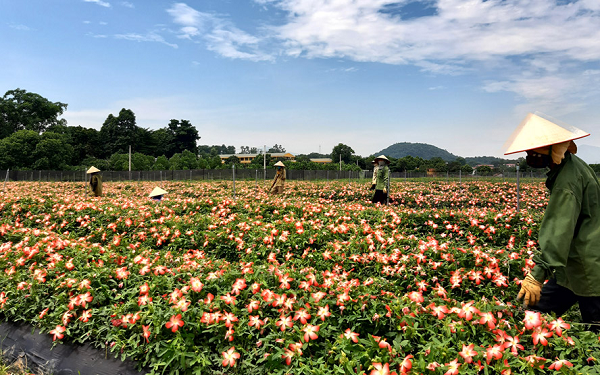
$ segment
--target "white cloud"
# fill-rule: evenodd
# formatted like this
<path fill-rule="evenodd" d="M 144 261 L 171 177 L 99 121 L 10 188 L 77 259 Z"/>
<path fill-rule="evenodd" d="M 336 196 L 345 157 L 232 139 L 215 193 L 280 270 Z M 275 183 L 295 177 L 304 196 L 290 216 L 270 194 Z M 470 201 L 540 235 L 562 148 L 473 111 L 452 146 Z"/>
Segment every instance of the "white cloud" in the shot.
<path fill-rule="evenodd" d="M 256 61 L 273 61 L 277 55 L 267 51 L 279 51 L 281 55 L 293 58 L 339 58 L 359 62 L 374 62 L 398 65 L 412 65 L 432 74 L 457 75 L 473 73 L 502 77 L 492 82 L 487 82 L 483 88 L 485 92 L 509 91 L 515 93 L 525 100 L 545 105 L 560 104 L 566 108 L 582 105 L 591 89 L 581 77 L 581 72 L 588 63 L 597 63 L 600 59 L 600 0 L 580 0 L 572 2 L 561 2 L 554 0 L 283 0 L 254 0 L 255 4 L 276 8 L 285 15 L 284 22 L 277 25 L 263 24 L 254 35 L 237 27 L 224 16 L 200 12 L 184 3 L 174 3 L 167 11 L 180 28 L 178 37 L 193 40 L 202 39 L 208 49 L 228 58 Z M 389 13 L 390 5 L 399 10 L 406 4 L 421 5 L 426 12 L 422 14 Z"/>
<path fill-rule="evenodd" d="M 262 41 L 261 38 L 251 35 L 232 25 L 230 21 L 211 14 L 198 11 L 184 3 L 176 3 L 171 8 L 167 9 L 167 13 L 173 18 L 173 22 L 181 26 L 179 30 L 178 38 L 188 39 L 192 40 L 196 37 L 202 37 L 206 43 L 208 49 L 215 52 L 224 57 L 254 61 L 273 61 L 273 56 L 259 50 L 259 45 Z"/>
<path fill-rule="evenodd" d="M 9 24 L 8 26 L 13 29 L 21 31 L 32 31 L 35 30 L 25 25 L 19 24 Z"/>
<path fill-rule="evenodd" d="M 153 33 L 143 34 L 130 33 L 126 34 L 118 34 L 114 35 L 114 38 L 119 39 L 140 42 L 156 42 L 164 44 L 176 49 L 179 48 L 177 44 L 168 43 L 163 37 L 157 34 Z"/>
<path fill-rule="evenodd" d="M 134 4 L 130 2 L 126 1 L 122 1 L 124 2 L 120 2 L 120 5 L 128 8 L 135 8 Z"/>
<path fill-rule="evenodd" d="M 94 3 L 101 6 L 106 7 L 111 7 L 111 4 L 107 2 L 100 0 L 82 0 L 85 2 Z"/>

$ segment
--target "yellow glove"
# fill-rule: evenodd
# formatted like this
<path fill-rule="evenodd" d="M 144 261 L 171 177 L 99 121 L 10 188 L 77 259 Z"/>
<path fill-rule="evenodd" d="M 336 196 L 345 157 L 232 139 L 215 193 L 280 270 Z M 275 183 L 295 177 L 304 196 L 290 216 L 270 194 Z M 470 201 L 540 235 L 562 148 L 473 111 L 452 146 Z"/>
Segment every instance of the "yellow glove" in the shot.
<path fill-rule="evenodd" d="M 528 274 L 525 279 L 521 283 L 521 289 L 517 297 L 518 300 L 524 297 L 524 306 L 535 306 L 539 302 L 541 294 L 542 286 L 543 284 L 535 279 L 531 274 Z"/>

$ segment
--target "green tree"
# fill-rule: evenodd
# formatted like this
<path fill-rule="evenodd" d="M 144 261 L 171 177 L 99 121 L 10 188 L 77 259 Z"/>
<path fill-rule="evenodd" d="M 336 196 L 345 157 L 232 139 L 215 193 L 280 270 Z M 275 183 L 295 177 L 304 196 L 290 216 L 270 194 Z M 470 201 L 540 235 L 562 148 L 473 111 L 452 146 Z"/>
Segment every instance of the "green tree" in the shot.
<path fill-rule="evenodd" d="M 471 174 L 473 172 L 473 168 L 470 165 L 466 164 L 461 167 L 461 169 L 462 173 Z"/>
<path fill-rule="evenodd" d="M 170 168 L 170 164 L 168 158 L 164 155 L 160 155 L 156 160 L 152 168 L 154 170 L 169 170 Z"/>
<path fill-rule="evenodd" d="M 191 151 L 186 149 L 181 154 L 181 164 L 183 168 L 181 169 L 187 170 L 198 169 L 198 159 L 196 155 L 196 154 Z"/>
<path fill-rule="evenodd" d="M 33 169 L 48 170 L 62 170 L 67 169 L 70 164 L 73 157 L 74 151 L 73 147 L 69 143 L 69 137 L 64 134 L 59 134 L 51 132 L 46 132 L 41 135 L 40 140 L 37 144 L 34 153 L 35 161 L 33 165 Z"/>
<path fill-rule="evenodd" d="M 286 149 L 281 145 L 275 144 L 274 146 L 267 150 L 267 153 L 285 153 L 286 151 Z"/>
<path fill-rule="evenodd" d="M 0 168 L 5 169 L 31 169 L 35 162 L 35 152 L 37 144 L 39 143 L 41 138 L 37 131 L 30 130 L 20 130 L 1 140 L 0 141 Z"/>
<path fill-rule="evenodd" d="M 232 164 L 240 165 L 240 159 L 234 155 L 233 155 L 226 159 L 225 160 L 225 164 L 231 165 Z"/>
<path fill-rule="evenodd" d="M 339 163 L 341 155 L 341 161 L 345 163 L 352 163 L 352 156 L 354 155 L 354 151 L 351 147 L 341 143 L 340 142 L 337 146 L 333 147 L 331 154 L 332 162 L 335 163 Z"/>
<path fill-rule="evenodd" d="M 198 169 L 209 169 L 210 167 L 209 159 L 207 157 L 203 157 L 198 160 Z"/>
<path fill-rule="evenodd" d="M 189 150 L 195 155 L 198 153 L 197 142 L 200 138 L 197 129 L 187 120 L 178 120 L 172 119 L 168 125 L 167 129 L 171 135 L 171 141 L 169 150 L 172 154 L 181 153 L 185 150 Z"/>
<path fill-rule="evenodd" d="M 151 155 L 158 156 L 163 155 L 168 158 L 172 156 L 171 149 L 171 145 L 173 141 L 173 134 L 166 128 L 162 128 L 157 130 L 153 131 L 153 138 L 156 143 L 155 152 Z"/>
<path fill-rule="evenodd" d="M 116 117 L 111 114 L 110 113 L 101 128 L 100 133 L 101 142 L 105 145 L 104 155 L 111 155 L 115 153 L 128 153 L 130 144 L 134 150 L 138 150 L 139 141 L 137 136 L 139 135 L 139 129 L 136 124 L 135 114 L 131 110 L 123 108 Z"/>
<path fill-rule="evenodd" d="M 221 158 L 217 155 L 216 155 L 210 158 L 210 160 L 209 165 L 210 169 L 214 169 L 218 168 L 222 166 Z"/>
<path fill-rule="evenodd" d="M 129 169 L 129 158 L 128 154 L 122 153 L 114 153 L 109 159 L 109 169 L 115 171 L 125 171 Z"/>
<path fill-rule="evenodd" d="M 140 153 L 133 153 L 131 159 L 132 170 L 139 171 L 151 170 L 153 166 L 154 162 L 154 157 Z"/>
<path fill-rule="evenodd" d="M 486 165 L 481 165 L 476 168 L 476 170 L 478 175 L 485 176 L 491 175 L 493 170 L 492 169 L 492 168 Z"/>
<path fill-rule="evenodd" d="M 31 93 L 17 88 L 16 90 L 8 90 L 0 100 L 0 138 L 4 138 L 20 130 L 30 130 L 39 134 L 45 131 L 49 126 L 59 124 L 66 125 L 66 120 L 57 118 L 67 109 L 67 104 L 59 102 L 52 102 L 36 93 Z"/>
<path fill-rule="evenodd" d="M 98 130 L 91 128 L 87 128 L 80 126 L 66 126 L 67 133 L 70 137 L 70 142 L 74 149 L 73 158 L 74 158 L 73 163 L 75 166 L 80 161 L 88 157 L 100 157 L 103 153 L 101 149 L 100 138 L 100 133 Z"/>

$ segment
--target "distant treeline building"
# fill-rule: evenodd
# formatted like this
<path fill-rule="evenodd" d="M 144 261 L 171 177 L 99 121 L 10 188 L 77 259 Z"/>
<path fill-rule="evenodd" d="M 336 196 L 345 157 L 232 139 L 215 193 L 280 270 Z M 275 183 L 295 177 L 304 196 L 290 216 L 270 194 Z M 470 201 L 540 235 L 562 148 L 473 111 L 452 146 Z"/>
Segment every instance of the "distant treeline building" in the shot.
<path fill-rule="evenodd" d="M 262 153 L 257 154 L 223 154 L 219 155 L 222 163 L 226 163 L 224 162 L 231 157 L 236 157 L 241 164 L 250 164 L 254 159 L 258 157 L 262 157 Z M 296 157 L 292 154 L 287 152 L 285 153 L 267 153 L 273 159 L 277 159 L 292 162 L 296 162 Z M 322 164 L 327 164 L 332 162 L 332 158 L 311 158 L 310 161 L 311 162 Z"/>
<path fill-rule="evenodd" d="M 238 158 L 241 164 L 250 164 L 256 157 L 264 155 L 262 154 L 223 154 L 219 155 L 223 164 L 229 157 L 234 157 Z M 290 153 L 266 153 L 273 158 L 295 162 L 295 156 Z"/>

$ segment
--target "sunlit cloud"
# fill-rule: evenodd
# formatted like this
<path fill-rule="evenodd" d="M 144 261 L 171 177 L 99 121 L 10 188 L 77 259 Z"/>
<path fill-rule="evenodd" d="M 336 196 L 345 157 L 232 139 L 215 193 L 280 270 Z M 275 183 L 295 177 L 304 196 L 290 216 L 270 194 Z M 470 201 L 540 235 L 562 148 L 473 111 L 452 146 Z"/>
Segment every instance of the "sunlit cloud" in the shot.
<path fill-rule="evenodd" d="M 111 4 L 107 2 L 100 0 L 83 0 L 84 2 L 93 3 L 94 3 L 101 6 L 106 7 L 111 7 Z"/>
<path fill-rule="evenodd" d="M 162 36 L 155 33 L 141 34 L 131 33 L 126 34 L 118 34 L 114 35 L 114 38 L 119 39 L 140 42 L 155 42 L 164 44 L 176 49 L 178 48 L 178 45 L 167 42 Z"/>
<path fill-rule="evenodd" d="M 229 20 L 208 13 L 200 12 L 184 3 L 177 3 L 167 9 L 167 13 L 173 18 L 173 22 L 180 26 L 178 37 L 184 39 L 193 39 L 199 36 L 206 44 L 207 49 L 215 52 L 224 57 L 235 59 L 241 59 L 253 61 L 273 61 L 273 56 L 260 50 L 260 45 L 262 41 L 261 37 L 251 35 L 236 27 Z"/>

